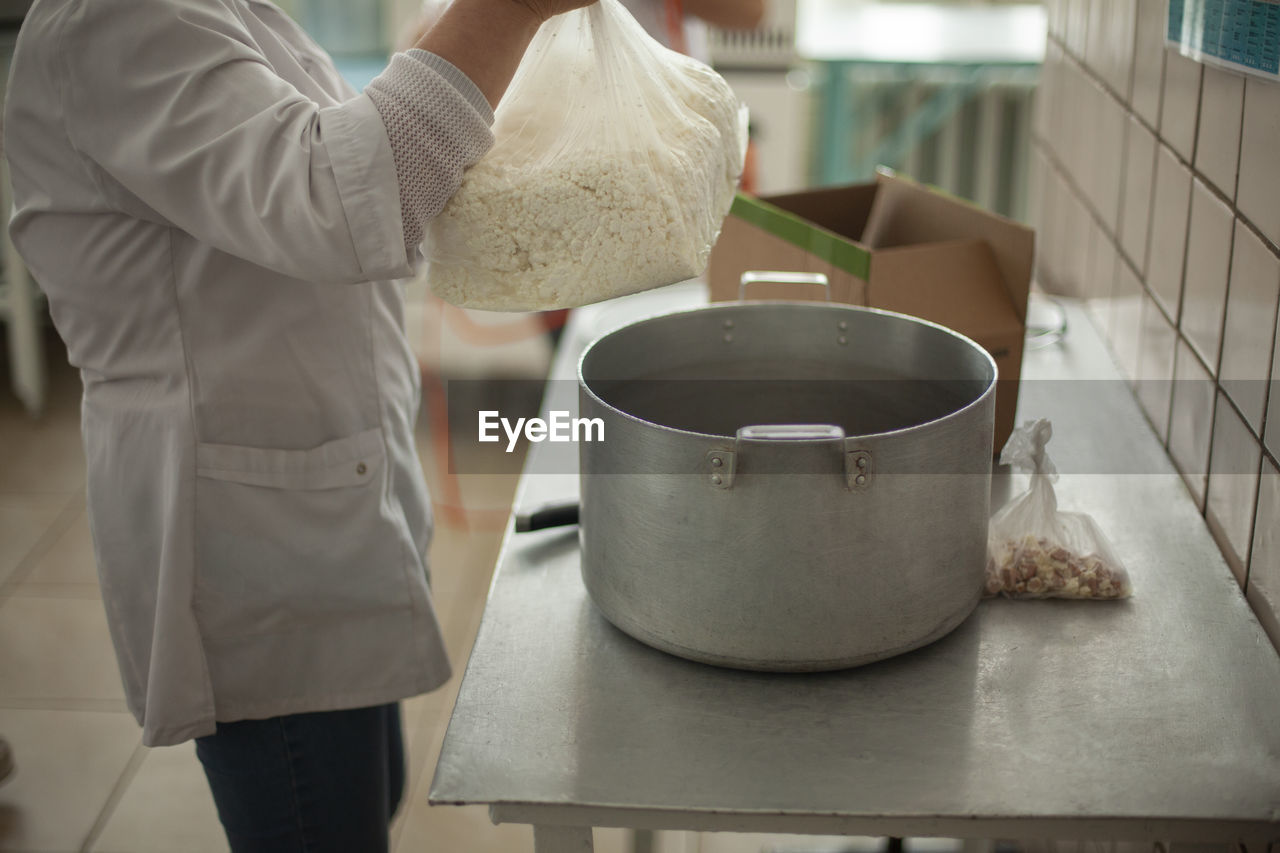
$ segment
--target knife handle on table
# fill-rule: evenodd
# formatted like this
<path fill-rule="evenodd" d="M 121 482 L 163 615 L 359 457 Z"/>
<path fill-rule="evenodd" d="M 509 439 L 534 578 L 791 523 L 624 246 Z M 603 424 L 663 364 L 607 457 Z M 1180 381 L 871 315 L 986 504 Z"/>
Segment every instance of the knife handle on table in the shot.
<path fill-rule="evenodd" d="M 577 502 L 547 505 L 528 513 L 520 513 L 515 516 L 515 532 L 527 532 L 556 527 L 575 525 L 579 522 L 579 506 Z"/>

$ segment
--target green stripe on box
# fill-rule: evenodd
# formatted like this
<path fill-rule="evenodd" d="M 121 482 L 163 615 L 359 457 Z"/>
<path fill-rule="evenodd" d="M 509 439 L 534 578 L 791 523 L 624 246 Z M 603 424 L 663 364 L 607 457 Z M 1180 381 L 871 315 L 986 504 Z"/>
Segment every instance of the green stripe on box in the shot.
<path fill-rule="evenodd" d="M 835 267 L 863 280 L 869 278 L 870 252 L 851 243 L 846 239 L 767 202 L 739 193 L 732 203 L 730 214 L 743 220 L 810 253 Z"/>

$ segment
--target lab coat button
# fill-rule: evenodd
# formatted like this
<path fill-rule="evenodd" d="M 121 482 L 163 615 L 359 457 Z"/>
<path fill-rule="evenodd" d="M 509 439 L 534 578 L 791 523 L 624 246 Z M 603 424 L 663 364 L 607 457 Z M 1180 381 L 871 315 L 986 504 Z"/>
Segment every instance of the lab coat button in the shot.
<path fill-rule="evenodd" d="M 361 462 L 356 465 L 356 473 L 359 475 L 364 475 L 367 470 L 365 463 Z"/>

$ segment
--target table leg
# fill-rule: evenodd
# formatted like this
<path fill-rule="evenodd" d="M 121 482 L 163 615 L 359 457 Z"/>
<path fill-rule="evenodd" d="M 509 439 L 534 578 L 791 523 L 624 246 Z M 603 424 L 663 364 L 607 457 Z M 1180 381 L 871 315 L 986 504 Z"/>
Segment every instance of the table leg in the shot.
<path fill-rule="evenodd" d="M 575 827 L 534 825 L 534 853 L 594 853 L 592 831 L 591 827 Z"/>
<path fill-rule="evenodd" d="M 632 853 L 653 853 L 654 849 L 654 831 L 649 829 L 634 829 L 632 835 Z"/>

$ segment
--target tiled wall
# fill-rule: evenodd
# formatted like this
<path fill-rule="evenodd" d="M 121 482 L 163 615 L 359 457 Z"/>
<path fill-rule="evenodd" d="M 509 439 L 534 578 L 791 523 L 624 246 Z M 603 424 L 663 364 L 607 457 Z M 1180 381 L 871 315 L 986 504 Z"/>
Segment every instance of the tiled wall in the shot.
<path fill-rule="evenodd" d="M 1034 130 L 1032 208 L 1039 239 L 1037 278 L 1045 290 L 1083 297 L 1110 342 L 1116 360 L 1201 510 L 1260 620 L 1280 648 L 1280 348 L 1275 347 L 1280 274 L 1280 84 L 1195 62 L 1164 46 L 1165 0 L 1048 0 L 1049 37 Z"/>

